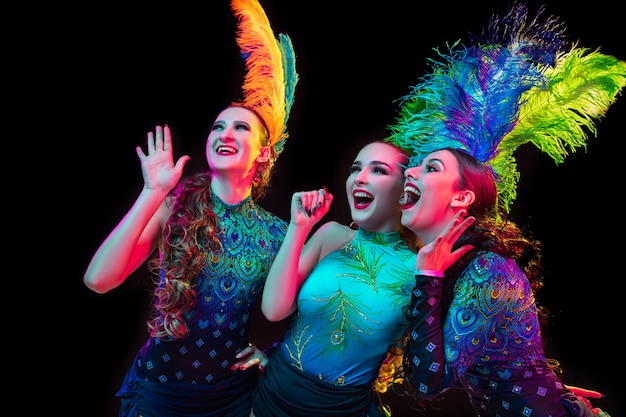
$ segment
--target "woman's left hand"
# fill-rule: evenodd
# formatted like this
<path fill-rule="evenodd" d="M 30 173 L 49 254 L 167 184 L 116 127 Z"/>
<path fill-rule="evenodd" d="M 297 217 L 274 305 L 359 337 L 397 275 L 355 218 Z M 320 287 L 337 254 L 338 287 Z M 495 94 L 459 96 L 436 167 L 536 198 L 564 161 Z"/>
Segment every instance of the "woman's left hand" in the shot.
<path fill-rule="evenodd" d="M 471 245 L 465 245 L 458 248 L 454 251 L 451 250 L 457 240 L 463 233 L 476 219 L 472 216 L 464 217 L 466 212 L 461 209 L 455 216 L 442 233 L 432 242 L 420 248 L 417 255 L 415 268 L 418 270 L 430 270 L 443 272 L 450 266 L 466 253 L 474 247 Z"/>
<path fill-rule="evenodd" d="M 251 345 L 242 350 L 236 357 L 236 358 L 240 360 L 231 366 L 231 370 L 239 369 L 244 370 L 257 365 L 260 372 L 263 372 L 268 362 L 268 358 L 264 352 L 260 349 L 253 345 Z"/>

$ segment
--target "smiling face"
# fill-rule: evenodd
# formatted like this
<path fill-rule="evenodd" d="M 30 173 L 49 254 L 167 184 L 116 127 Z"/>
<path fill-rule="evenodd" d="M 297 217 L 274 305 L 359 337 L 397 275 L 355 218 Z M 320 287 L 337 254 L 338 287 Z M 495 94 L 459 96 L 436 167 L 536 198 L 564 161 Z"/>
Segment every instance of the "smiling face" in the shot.
<path fill-rule="evenodd" d="M 402 195 L 403 179 L 403 167 L 407 162 L 406 156 L 397 148 L 390 144 L 381 142 L 375 142 L 367 145 L 361 149 L 350 168 L 350 173 L 346 181 L 346 192 L 351 211 L 352 219 L 359 227 L 372 232 L 386 232 L 397 231 L 401 230 L 400 217 L 401 213 L 399 201 Z"/>
<path fill-rule="evenodd" d="M 424 245 L 434 240 L 444 229 L 458 211 L 469 206 L 474 200 L 474 192 L 461 189 L 459 162 L 453 153 L 448 150 L 440 150 L 431 153 L 425 158 L 420 166 L 408 168 L 405 172 L 404 200 L 402 207 L 402 224 L 414 232 Z"/>
<path fill-rule="evenodd" d="M 271 151 L 267 145 L 267 132 L 259 117 L 252 111 L 243 107 L 228 107 L 218 115 L 212 127 L 207 140 L 206 154 L 210 169 L 215 173 L 233 173 L 243 178 L 248 178 L 252 181 L 258 164 L 268 160 Z"/>

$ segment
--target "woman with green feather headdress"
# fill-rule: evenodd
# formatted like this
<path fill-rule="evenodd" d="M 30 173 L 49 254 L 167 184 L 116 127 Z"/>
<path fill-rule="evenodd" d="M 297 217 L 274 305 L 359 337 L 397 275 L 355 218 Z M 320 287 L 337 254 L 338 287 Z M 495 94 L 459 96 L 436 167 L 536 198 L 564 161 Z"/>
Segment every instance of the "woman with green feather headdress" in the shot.
<path fill-rule="evenodd" d="M 598 412 L 563 383 L 544 355 L 541 326 L 547 317 L 535 301 L 535 291 L 541 288 L 540 242 L 530 239 L 506 217 L 515 198 L 519 174 L 513 151 L 523 144 L 532 143 L 559 164 L 572 151 L 585 147 L 586 136 L 596 133 L 594 122 L 602 117 L 626 84 L 626 61 L 564 41 L 565 25 L 555 16 L 542 19 L 543 6 L 530 21 L 526 5 L 515 2 L 504 17 L 493 16 L 487 28 L 467 45 L 457 42 L 431 62 L 432 70 L 400 101 L 400 112 L 387 140 L 404 148 L 411 156 L 405 182 L 402 223 L 417 234 L 426 261 L 418 266 L 410 316 L 412 321 L 404 363 L 398 375 L 398 386 L 404 377 L 403 391 L 418 399 L 431 399 L 459 384 L 467 393 L 477 416 L 594 416 Z M 475 218 L 475 222 L 453 243 L 437 238 L 459 214 Z M 441 250 L 456 251 L 469 245 L 473 248 L 458 259 L 427 256 Z"/>
<path fill-rule="evenodd" d="M 261 207 L 258 202 L 268 186 L 273 166 L 288 136 L 286 126 L 298 77 L 295 68 L 295 56 L 290 38 L 282 33 L 277 39 L 258 0 L 231 0 L 231 7 L 238 23 L 237 43 L 246 67 L 242 99 L 234 101 L 216 116 L 206 142 L 206 155 L 210 170 L 182 178 L 182 171 L 190 156 L 184 155 L 174 162 L 171 133 L 168 126 L 159 126 L 147 134 L 147 153 L 137 147 L 144 179 L 144 186 L 134 205 L 96 251 L 84 275 L 84 283 L 96 293 L 105 293 L 123 284 L 127 277 L 147 261 L 154 274 L 153 313 L 148 323 L 149 337 L 139 351 L 117 394 L 121 401 L 120 417 L 172 417 L 248 417 L 258 374 L 256 365 L 265 366 L 268 357 L 249 342 L 249 327 L 254 305 L 263 288 L 269 268 L 277 254 L 287 231 L 287 223 Z"/>

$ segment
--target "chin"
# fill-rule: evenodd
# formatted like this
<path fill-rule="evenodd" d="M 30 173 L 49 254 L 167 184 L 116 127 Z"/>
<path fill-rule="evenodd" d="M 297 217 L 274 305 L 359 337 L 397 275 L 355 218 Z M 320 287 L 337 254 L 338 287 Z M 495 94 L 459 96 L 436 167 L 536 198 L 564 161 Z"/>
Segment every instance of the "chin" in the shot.
<path fill-rule="evenodd" d="M 402 226 L 406 227 L 410 229 L 412 224 L 413 216 L 414 215 L 403 210 L 401 218 L 401 222 Z"/>
<path fill-rule="evenodd" d="M 371 216 L 367 215 L 363 210 L 359 210 L 354 208 L 351 208 L 351 215 L 352 221 L 358 224 L 367 224 Z"/>

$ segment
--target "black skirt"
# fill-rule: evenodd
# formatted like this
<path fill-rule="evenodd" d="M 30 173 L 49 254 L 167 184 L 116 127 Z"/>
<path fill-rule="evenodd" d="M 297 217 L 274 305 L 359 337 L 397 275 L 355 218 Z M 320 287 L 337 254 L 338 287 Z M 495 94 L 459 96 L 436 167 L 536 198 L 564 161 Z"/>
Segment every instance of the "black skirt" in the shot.
<path fill-rule="evenodd" d="M 252 394 L 258 380 L 258 372 L 256 367 L 236 373 L 233 377 L 215 384 L 196 384 L 176 382 L 170 383 L 149 382 L 137 377 L 135 365 L 128 370 L 120 390 L 115 394 L 120 397 L 121 403 L 119 417 L 136 417 L 140 414 L 144 417 L 248 417 L 251 409 Z"/>
<path fill-rule="evenodd" d="M 265 371 L 261 376 L 253 397 L 253 410 L 256 417 L 316 417 L 320 416 L 331 417 L 366 417 L 373 398 L 373 390 L 371 386 L 342 386 L 330 384 L 305 374 L 293 367 L 284 357 L 283 353 L 278 349 L 273 354 L 270 359 Z"/>

